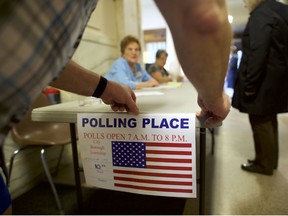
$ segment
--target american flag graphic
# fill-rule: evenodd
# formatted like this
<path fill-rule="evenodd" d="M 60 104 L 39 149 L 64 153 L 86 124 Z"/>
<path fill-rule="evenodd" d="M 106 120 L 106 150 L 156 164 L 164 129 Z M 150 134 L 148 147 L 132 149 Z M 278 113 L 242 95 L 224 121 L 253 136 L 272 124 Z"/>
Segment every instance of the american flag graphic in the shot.
<path fill-rule="evenodd" d="M 137 191 L 141 193 L 145 191 L 150 193 L 157 192 L 157 195 L 170 196 L 176 195 L 186 197 L 193 193 L 192 178 L 192 143 L 166 143 L 144 142 L 118 141 L 112 141 L 112 155 L 113 167 L 114 187 L 119 188 L 133 190 Z"/>

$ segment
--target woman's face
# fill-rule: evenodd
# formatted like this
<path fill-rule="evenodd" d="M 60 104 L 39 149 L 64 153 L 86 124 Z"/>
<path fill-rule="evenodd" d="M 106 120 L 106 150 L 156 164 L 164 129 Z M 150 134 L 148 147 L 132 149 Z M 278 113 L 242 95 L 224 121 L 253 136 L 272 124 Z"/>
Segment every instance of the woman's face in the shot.
<path fill-rule="evenodd" d="M 162 53 L 159 58 L 158 58 L 156 63 L 158 63 L 156 64 L 162 67 L 164 67 L 164 66 L 166 63 L 167 57 L 165 53 Z"/>
<path fill-rule="evenodd" d="M 131 42 L 125 49 L 123 54 L 123 58 L 127 60 L 129 64 L 136 64 L 138 61 L 140 54 L 140 48 L 138 44 L 139 43 L 133 42 Z"/>

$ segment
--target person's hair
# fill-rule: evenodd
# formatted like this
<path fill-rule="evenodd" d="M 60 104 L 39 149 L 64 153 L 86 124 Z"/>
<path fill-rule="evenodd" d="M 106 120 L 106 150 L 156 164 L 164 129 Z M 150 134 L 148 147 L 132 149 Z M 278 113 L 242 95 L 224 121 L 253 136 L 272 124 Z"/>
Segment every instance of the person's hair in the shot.
<path fill-rule="evenodd" d="M 122 39 L 120 45 L 121 52 L 123 55 L 126 48 L 130 43 L 134 42 L 138 44 L 138 45 L 141 52 L 141 46 L 139 41 L 135 36 L 131 35 L 128 35 Z"/>
<path fill-rule="evenodd" d="M 260 3 L 266 1 L 264 0 L 247 0 L 254 5 L 256 5 L 256 6 L 260 4 Z"/>
<path fill-rule="evenodd" d="M 167 55 L 165 56 L 168 57 L 168 53 L 164 50 L 163 49 L 159 49 L 156 53 L 156 59 L 161 58 L 159 57 L 163 54 Z"/>

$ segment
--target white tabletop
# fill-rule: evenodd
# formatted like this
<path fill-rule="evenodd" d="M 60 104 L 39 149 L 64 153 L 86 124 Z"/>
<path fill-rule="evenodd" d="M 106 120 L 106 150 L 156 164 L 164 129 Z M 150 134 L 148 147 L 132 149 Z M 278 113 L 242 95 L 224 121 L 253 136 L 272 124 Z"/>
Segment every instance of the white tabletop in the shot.
<path fill-rule="evenodd" d="M 137 100 L 137 104 L 139 108 L 141 113 L 195 113 L 200 110 L 199 106 L 197 104 L 197 93 L 193 86 L 188 82 L 184 82 L 181 87 L 162 86 L 148 89 L 140 90 L 136 90 Z M 80 105 L 83 101 L 79 102 L 78 100 L 34 109 L 32 112 L 32 120 L 35 121 L 54 122 L 77 123 L 77 113 L 102 113 L 113 112 L 110 107 L 105 104 L 98 99 L 89 97 L 84 100 L 84 104 Z M 196 119 L 196 127 L 204 127 L 203 120 Z"/>

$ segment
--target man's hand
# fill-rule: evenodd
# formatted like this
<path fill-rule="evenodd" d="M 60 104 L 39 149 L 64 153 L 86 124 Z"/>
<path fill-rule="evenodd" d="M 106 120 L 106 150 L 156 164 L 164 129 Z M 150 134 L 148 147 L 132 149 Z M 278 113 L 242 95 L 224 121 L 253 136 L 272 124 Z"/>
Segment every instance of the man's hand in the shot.
<path fill-rule="evenodd" d="M 198 105 L 200 106 L 201 110 L 201 111 L 197 113 L 197 116 L 200 117 L 207 117 L 206 122 L 205 120 L 205 125 L 210 126 L 214 124 L 216 124 L 223 121 L 225 119 L 229 112 L 230 111 L 231 103 L 229 96 L 224 93 L 223 93 L 222 97 L 217 98 L 215 102 L 214 100 L 213 103 L 208 103 L 198 96 Z"/>
<path fill-rule="evenodd" d="M 102 100 L 105 104 L 110 105 L 112 110 L 116 112 L 119 111 L 126 111 L 135 115 L 139 115 L 139 109 L 136 104 L 136 97 L 132 89 L 128 86 L 122 85 L 118 83 L 112 81 L 108 81 L 106 88 L 104 92 L 101 97 Z"/>

